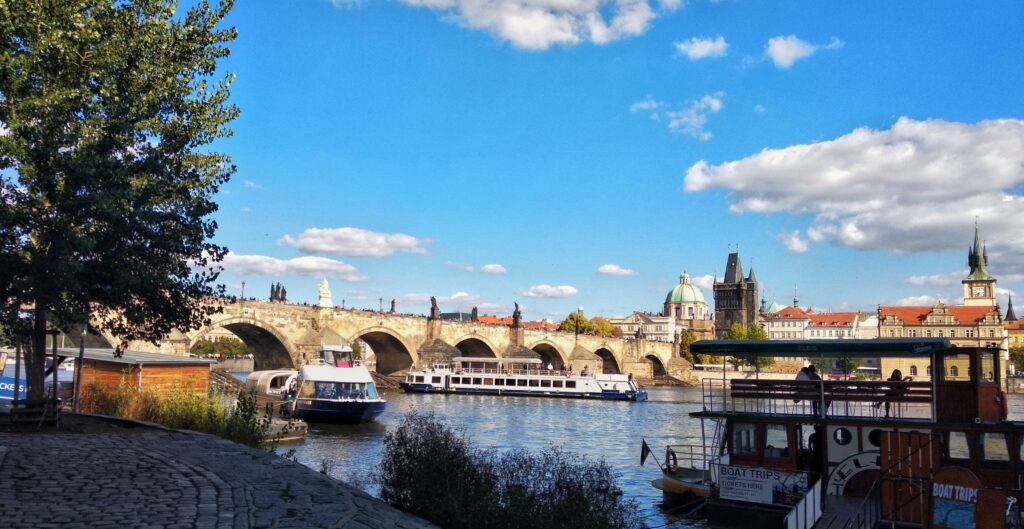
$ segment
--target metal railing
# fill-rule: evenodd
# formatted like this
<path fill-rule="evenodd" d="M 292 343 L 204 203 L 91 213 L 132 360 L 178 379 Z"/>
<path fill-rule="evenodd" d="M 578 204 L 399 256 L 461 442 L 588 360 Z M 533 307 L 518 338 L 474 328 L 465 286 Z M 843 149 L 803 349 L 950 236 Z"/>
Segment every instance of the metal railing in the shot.
<path fill-rule="evenodd" d="M 850 517 L 841 529 L 874 529 L 881 519 L 881 502 L 880 481 L 876 480 L 865 497 L 858 512 L 851 519 Z"/>
<path fill-rule="evenodd" d="M 927 382 L 863 381 L 854 380 L 842 381 L 785 380 L 769 379 L 737 379 L 729 381 L 706 379 L 702 381 L 702 402 L 704 410 L 708 412 L 841 417 L 889 417 L 909 419 L 932 419 L 932 385 Z"/>
<path fill-rule="evenodd" d="M 801 499 L 790 511 L 785 517 L 785 521 L 787 529 L 810 529 L 821 518 L 822 512 L 822 480 L 818 478 Z"/>

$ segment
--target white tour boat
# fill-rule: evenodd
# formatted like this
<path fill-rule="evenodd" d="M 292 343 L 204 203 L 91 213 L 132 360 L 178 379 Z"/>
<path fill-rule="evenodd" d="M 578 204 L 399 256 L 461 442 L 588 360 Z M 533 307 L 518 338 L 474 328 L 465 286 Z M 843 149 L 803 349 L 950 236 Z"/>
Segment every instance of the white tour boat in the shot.
<path fill-rule="evenodd" d="M 428 370 L 409 370 L 400 385 L 406 392 L 477 394 L 508 395 L 640 401 L 647 400 L 647 392 L 629 375 L 562 371 L 543 369 L 541 360 L 528 358 L 497 358 L 455 357 L 450 364 L 438 363 Z"/>

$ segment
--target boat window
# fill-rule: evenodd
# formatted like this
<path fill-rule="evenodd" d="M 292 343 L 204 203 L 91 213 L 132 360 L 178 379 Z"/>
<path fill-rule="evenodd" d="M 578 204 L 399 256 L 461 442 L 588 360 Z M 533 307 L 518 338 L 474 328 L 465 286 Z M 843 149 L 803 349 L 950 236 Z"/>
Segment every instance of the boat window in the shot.
<path fill-rule="evenodd" d="M 365 388 L 365 384 L 359 383 L 325 382 L 314 382 L 315 388 L 315 397 L 319 399 L 353 399 L 362 398 Z"/>
<path fill-rule="evenodd" d="M 757 444 L 756 443 L 756 425 L 745 423 L 736 423 L 733 429 L 733 454 L 749 454 L 756 453 Z"/>
<path fill-rule="evenodd" d="M 441 382 L 441 377 L 439 376 L 433 376 L 431 380 L 431 383 L 436 384 L 440 384 Z"/>
<path fill-rule="evenodd" d="M 943 380 L 950 381 L 970 381 L 970 358 L 968 354 L 954 354 L 942 356 L 944 371 L 943 375 Z"/>
<path fill-rule="evenodd" d="M 498 386 L 504 386 L 505 384 L 505 379 L 495 379 L 494 383 Z"/>
<path fill-rule="evenodd" d="M 494 385 L 494 379 L 489 378 L 485 378 L 483 381 L 483 384 L 486 385 Z"/>
<path fill-rule="evenodd" d="M 538 383 L 539 381 L 535 379 L 530 379 L 529 382 L 529 386 L 532 387 L 538 387 Z"/>
<path fill-rule="evenodd" d="M 420 383 L 421 383 L 424 381 L 424 377 L 422 376 L 416 376 L 415 378 L 415 382 Z"/>
<path fill-rule="evenodd" d="M 1005 462 L 1010 461 L 1009 453 L 1007 447 L 1005 434 L 1001 433 L 987 433 L 980 433 L 980 445 L 982 452 L 982 457 L 984 461 L 1000 461 Z"/>
<path fill-rule="evenodd" d="M 957 459 L 966 460 L 970 459 L 970 453 L 965 432 L 943 432 L 943 454 L 946 459 Z"/>
<path fill-rule="evenodd" d="M 563 386 L 563 381 L 559 380 L 555 380 L 554 382 L 553 380 L 553 387 L 558 388 L 562 388 Z"/>
<path fill-rule="evenodd" d="M 366 399 L 378 399 L 379 397 L 374 383 L 368 383 L 366 387 L 367 391 L 366 392 Z"/>
<path fill-rule="evenodd" d="M 995 382 L 994 372 L 995 373 L 995 351 L 982 351 L 980 354 L 981 376 L 983 381 L 990 382 Z"/>
<path fill-rule="evenodd" d="M 541 387 L 551 387 L 551 381 L 549 380 L 542 380 L 541 383 Z"/>
<path fill-rule="evenodd" d="M 517 386 L 518 386 L 522 387 L 527 386 L 527 380 L 525 379 L 518 379 L 517 382 Z"/>
<path fill-rule="evenodd" d="M 476 385 L 480 385 L 482 381 L 482 379 L 478 377 L 474 377 L 473 379 L 472 377 L 472 384 Z"/>
<path fill-rule="evenodd" d="M 565 387 L 568 388 L 576 388 L 576 381 L 566 381 L 565 383 Z"/>
<path fill-rule="evenodd" d="M 781 424 L 768 424 L 766 427 L 766 442 L 765 457 L 786 457 L 789 455 L 788 446 L 788 438 L 786 425 Z"/>

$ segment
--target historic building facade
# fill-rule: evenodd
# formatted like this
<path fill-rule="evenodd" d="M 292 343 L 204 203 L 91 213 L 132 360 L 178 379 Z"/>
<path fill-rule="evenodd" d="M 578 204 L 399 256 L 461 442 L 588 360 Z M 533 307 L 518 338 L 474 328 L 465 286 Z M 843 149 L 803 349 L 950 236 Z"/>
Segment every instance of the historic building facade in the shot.
<path fill-rule="evenodd" d="M 626 317 L 609 319 L 613 326 L 619 329 L 625 338 L 641 338 L 649 340 L 677 343 L 680 334 L 687 330 L 693 331 L 697 340 L 714 338 L 714 328 L 709 307 L 700 288 L 692 283 L 688 274 L 684 272 L 680 277 L 679 282 L 667 293 L 661 314 L 646 312 L 635 312 Z"/>
<path fill-rule="evenodd" d="M 714 302 L 714 319 L 715 337 L 720 338 L 735 323 L 739 323 L 745 327 L 758 322 L 758 285 L 755 273 L 752 266 L 748 276 L 744 279 L 740 258 L 738 252 L 729 253 L 725 274 L 721 282 L 716 282 L 713 286 Z"/>
<path fill-rule="evenodd" d="M 1002 355 L 1004 367 L 1008 367 L 1007 331 L 995 299 L 996 279 L 987 273 L 987 252 L 976 226 L 974 242 L 968 253 L 969 275 L 962 280 L 964 296 L 963 305 L 948 305 L 941 303 L 931 306 L 878 306 L 878 329 L 880 338 L 947 338 L 953 346 L 972 347 L 997 347 L 1003 349 Z M 903 375 L 918 378 L 931 378 L 931 367 L 925 359 L 883 359 L 881 365 L 882 376 L 887 378 L 893 369 L 899 369 Z M 951 364 L 950 369 L 961 371 L 966 368 Z M 947 373 L 951 378 L 957 374 Z"/>

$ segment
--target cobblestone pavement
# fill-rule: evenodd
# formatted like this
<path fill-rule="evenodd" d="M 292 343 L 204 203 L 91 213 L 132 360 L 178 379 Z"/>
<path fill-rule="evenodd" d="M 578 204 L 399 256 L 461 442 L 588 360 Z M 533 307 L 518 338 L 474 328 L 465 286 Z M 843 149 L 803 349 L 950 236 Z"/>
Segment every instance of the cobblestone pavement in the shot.
<path fill-rule="evenodd" d="M 15 529 L 79 528 L 226 529 L 259 528 L 435 528 L 431 524 L 393 508 L 359 490 L 276 455 L 204 434 L 149 429 L 144 433 L 79 434 L 75 433 L 0 433 L 0 527 Z"/>

